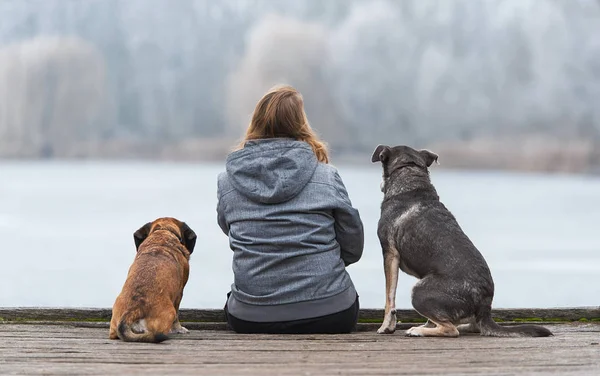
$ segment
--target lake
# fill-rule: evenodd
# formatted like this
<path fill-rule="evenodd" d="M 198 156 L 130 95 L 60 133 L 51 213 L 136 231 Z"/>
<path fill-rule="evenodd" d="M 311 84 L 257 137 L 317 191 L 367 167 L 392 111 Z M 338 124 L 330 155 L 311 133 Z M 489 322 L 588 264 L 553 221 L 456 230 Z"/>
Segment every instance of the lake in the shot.
<path fill-rule="evenodd" d="M 0 306 L 111 307 L 122 286 L 135 253 L 133 232 L 147 222 L 162 216 L 173 216 L 185 221 L 196 231 L 198 240 L 190 262 L 191 272 L 181 306 L 185 308 L 222 308 L 232 280 L 231 257 L 227 238 L 216 225 L 216 176 L 224 167 L 217 164 L 122 162 L 0 162 L 0 276 Z M 600 287 L 600 177 L 586 176 L 526 174 L 521 173 L 452 171 L 434 167 L 431 174 L 441 199 L 454 214 L 465 231 L 487 260 L 496 284 L 494 307 L 557 307 L 598 305 Z M 382 194 L 379 189 L 381 170 L 379 165 L 338 165 L 353 204 L 359 209 L 365 228 L 365 250 L 362 260 L 348 268 L 358 290 L 363 308 L 383 308 L 385 301 L 382 256 L 376 232 Z M 410 290 L 416 279 L 401 273 L 396 306 L 410 308 Z"/>

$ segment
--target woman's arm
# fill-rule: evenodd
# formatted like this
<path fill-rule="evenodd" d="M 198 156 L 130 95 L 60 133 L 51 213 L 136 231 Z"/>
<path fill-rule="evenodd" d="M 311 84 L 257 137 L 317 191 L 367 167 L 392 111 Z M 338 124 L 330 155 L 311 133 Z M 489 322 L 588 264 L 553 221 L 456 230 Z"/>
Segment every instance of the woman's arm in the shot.
<path fill-rule="evenodd" d="M 219 199 L 217 206 L 217 221 L 219 226 L 223 232 L 227 235 L 229 234 L 229 228 L 225 220 L 224 213 L 222 209 L 220 200 Z"/>
<path fill-rule="evenodd" d="M 341 257 L 345 265 L 347 266 L 359 261 L 362 255 L 364 246 L 364 236 L 363 225 L 358 210 L 353 207 L 349 198 L 347 191 L 339 174 L 335 172 L 335 186 L 337 191 L 338 203 L 337 207 L 333 211 L 335 222 L 336 239 L 341 249 Z"/>
<path fill-rule="evenodd" d="M 223 232 L 227 235 L 229 234 L 229 227 L 225 219 L 224 213 L 223 202 L 222 204 L 223 181 L 225 178 L 225 174 L 221 174 L 218 176 L 217 193 L 217 197 L 218 201 L 216 211 L 217 209 L 217 221 L 219 226 Z"/>

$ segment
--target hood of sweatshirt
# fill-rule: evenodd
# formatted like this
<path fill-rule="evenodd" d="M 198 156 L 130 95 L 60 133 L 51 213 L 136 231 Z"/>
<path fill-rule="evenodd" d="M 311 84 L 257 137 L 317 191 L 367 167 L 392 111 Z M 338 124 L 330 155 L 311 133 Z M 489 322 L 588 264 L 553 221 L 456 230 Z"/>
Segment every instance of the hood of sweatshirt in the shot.
<path fill-rule="evenodd" d="M 312 177 L 318 164 L 316 157 L 310 145 L 305 142 L 282 138 L 254 140 L 246 142 L 245 147 L 230 154 L 226 161 L 226 171 L 234 188 L 243 195 L 253 201 L 269 204 L 281 203 L 290 200 L 300 193 Z"/>

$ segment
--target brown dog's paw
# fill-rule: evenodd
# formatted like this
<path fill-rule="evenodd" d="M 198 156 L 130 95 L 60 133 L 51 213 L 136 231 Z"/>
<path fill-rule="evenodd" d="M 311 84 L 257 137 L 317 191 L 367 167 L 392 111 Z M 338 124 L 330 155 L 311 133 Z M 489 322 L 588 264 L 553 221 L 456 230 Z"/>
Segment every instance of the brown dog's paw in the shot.
<path fill-rule="evenodd" d="M 109 332 L 109 339 L 112 340 L 118 340 L 119 338 L 116 329 L 111 328 Z"/>
<path fill-rule="evenodd" d="M 189 332 L 189 330 L 182 326 L 177 327 L 179 328 L 172 328 L 169 334 L 188 334 Z"/>

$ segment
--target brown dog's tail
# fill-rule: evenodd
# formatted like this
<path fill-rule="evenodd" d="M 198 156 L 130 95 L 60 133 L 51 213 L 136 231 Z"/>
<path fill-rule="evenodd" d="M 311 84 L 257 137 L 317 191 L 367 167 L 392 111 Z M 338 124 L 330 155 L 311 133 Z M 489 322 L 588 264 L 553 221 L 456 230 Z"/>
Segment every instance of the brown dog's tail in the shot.
<path fill-rule="evenodd" d="M 485 336 L 502 337 L 544 337 L 553 336 L 552 332 L 542 326 L 532 325 L 501 326 L 492 319 L 491 312 L 488 311 L 485 315 L 481 316 L 481 318 L 478 322 L 481 330 L 481 335 Z"/>
<path fill-rule="evenodd" d="M 165 333 L 153 333 L 147 329 L 144 319 L 133 318 L 131 313 L 129 312 L 124 314 L 117 328 L 117 332 L 120 339 L 126 342 L 135 342 L 160 343 L 170 338 Z"/>

